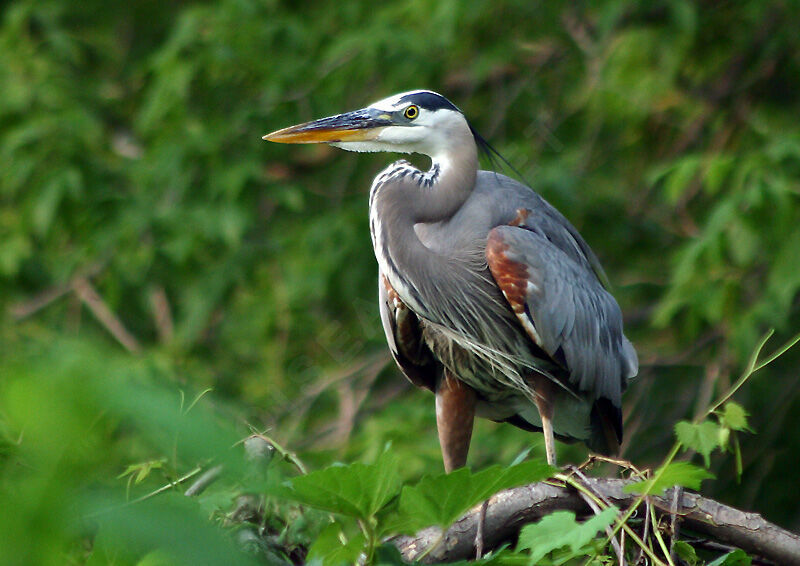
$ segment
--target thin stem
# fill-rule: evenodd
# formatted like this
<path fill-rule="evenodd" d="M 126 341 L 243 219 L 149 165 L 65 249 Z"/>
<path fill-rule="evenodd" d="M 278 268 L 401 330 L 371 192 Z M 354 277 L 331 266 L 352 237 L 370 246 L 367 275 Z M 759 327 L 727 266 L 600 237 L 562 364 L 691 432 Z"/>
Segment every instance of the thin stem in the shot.
<path fill-rule="evenodd" d="M 646 501 L 644 519 L 644 523 L 642 535 L 642 539 L 646 541 L 649 537 L 650 517 L 649 509 L 650 505 L 649 500 L 644 500 Z M 643 549 L 640 548 L 638 556 L 634 563 L 638 565 L 641 561 L 643 554 Z"/>
<path fill-rule="evenodd" d="M 366 540 L 366 548 L 365 550 L 366 558 L 365 565 L 372 565 L 374 560 L 374 556 L 376 541 L 375 531 L 371 520 L 365 520 L 359 519 L 358 523 Z"/>
<path fill-rule="evenodd" d="M 669 550 L 666 545 L 661 534 L 658 523 L 654 516 L 650 518 L 654 524 L 653 533 L 658 543 L 670 566 L 674 566 Z M 650 513 L 654 515 L 655 511 L 654 507 L 650 505 Z"/>
<path fill-rule="evenodd" d="M 191 478 L 199 473 L 204 469 L 200 466 L 198 466 L 180 478 L 136 499 L 129 501 L 117 506 L 114 506 L 91 513 L 86 516 L 90 518 L 99 516 L 117 509 L 119 509 L 142 502 L 150 498 L 172 489 Z"/>
<path fill-rule="evenodd" d="M 301 474 L 305 475 L 308 473 L 307 469 L 300 459 L 293 453 L 284 448 L 273 439 L 264 433 L 254 433 L 261 437 L 274 447 L 275 450 L 279 453 L 282 458 L 295 466 Z"/>
<path fill-rule="evenodd" d="M 759 355 L 774 331 L 770 329 L 762 338 L 753 352 L 749 360 L 745 370 L 733 386 L 713 405 L 700 418 L 695 420 L 696 423 L 704 420 L 732 397 L 744 384 L 755 371 L 757 371 L 756 366 Z M 767 364 L 762 364 L 758 369 L 762 367 Z M 775 358 L 772 356 L 770 362 Z"/>
<path fill-rule="evenodd" d="M 642 489 L 643 492 L 628 509 L 612 532 L 615 536 L 622 525 L 625 525 L 641 503 L 645 500 L 647 494 L 655 483 L 661 478 L 666 469 L 676 456 L 680 448 L 680 443 L 676 442 L 673 446 L 669 454 L 657 471 L 652 479 Z"/>
<path fill-rule="evenodd" d="M 418 556 L 414 558 L 418 562 L 420 562 L 443 542 L 445 532 L 440 528 L 438 537 Z"/>
<path fill-rule="evenodd" d="M 771 363 L 776 359 L 781 356 L 796 344 L 800 341 L 800 333 L 796 335 L 780 348 L 771 355 L 765 360 L 754 367 L 753 372 L 758 371 L 767 365 Z"/>
<path fill-rule="evenodd" d="M 624 529 L 620 534 L 619 542 L 615 537 L 610 536 L 612 530 L 608 526 L 604 529 L 608 535 L 614 550 L 618 557 L 620 566 L 625 566 L 624 553 Z M 597 515 L 601 512 L 601 508 L 599 504 L 595 502 L 592 498 L 581 492 L 582 497 Z M 608 506 L 611 506 L 610 501 L 587 487 L 587 491 L 591 492 L 594 496 Z M 582 481 L 586 483 L 587 479 L 580 469 L 574 469 L 573 473 Z"/>
<path fill-rule="evenodd" d="M 767 342 L 774 335 L 774 330 L 769 330 L 762 338 L 750 358 L 746 369 L 731 389 L 705 413 L 701 420 L 703 420 L 718 409 L 730 399 L 744 384 L 753 374 L 767 366 L 785 353 L 800 341 L 800 334 L 796 335 L 762 361 L 758 363 L 758 358 Z"/>
<path fill-rule="evenodd" d="M 617 518 L 616 523 L 611 536 L 614 536 L 620 529 L 624 529 L 636 544 L 640 546 L 651 559 L 654 565 L 661 566 L 665 566 L 664 562 L 658 558 L 656 554 L 644 543 L 630 526 L 625 522 L 631 513 L 629 509 L 629 513 L 622 519 Z M 602 501 L 583 485 L 562 474 L 559 474 L 554 477 L 563 481 L 582 493 L 590 497 L 601 507 L 606 504 Z"/>
<path fill-rule="evenodd" d="M 770 330 L 762 338 L 751 356 L 746 369 L 734 385 L 709 409 L 701 416 L 694 421 L 696 424 L 704 420 L 729 400 L 755 372 L 761 369 L 782 355 L 800 341 L 800 334 L 796 335 L 780 348 L 759 364 L 758 357 L 769 339 L 775 331 Z M 681 446 L 681 442 L 676 442 L 668 455 L 653 477 L 643 488 L 643 492 L 628 509 L 612 531 L 612 537 L 626 525 L 628 520 L 645 499 L 650 491 L 676 456 Z M 658 533 L 659 544 L 664 545 Z M 654 524 L 654 533 L 659 532 Z M 669 553 L 664 552 L 670 561 Z"/>

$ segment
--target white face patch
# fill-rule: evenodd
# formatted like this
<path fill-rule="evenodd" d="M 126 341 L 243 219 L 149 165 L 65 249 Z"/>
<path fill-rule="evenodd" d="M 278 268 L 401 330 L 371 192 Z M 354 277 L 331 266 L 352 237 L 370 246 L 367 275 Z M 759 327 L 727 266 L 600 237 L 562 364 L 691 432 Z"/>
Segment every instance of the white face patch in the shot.
<path fill-rule="evenodd" d="M 380 128 L 371 140 L 329 142 L 332 146 L 351 151 L 362 152 L 376 152 L 383 151 L 401 153 L 420 153 L 429 156 L 445 170 L 449 164 L 449 155 L 458 143 L 470 143 L 469 127 L 462 113 L 451 105 L 447 107 L 448 101 L 433 91 L 421 89 L 400 93 L 375 102 L 364 110 L 369 114 L 385 114 L 379 118 L 394 121 L 396 125 L 388 125 Z M 419 107 L 418 115 L 412 119 L 402 119 L 398 116 L 411 104 Z M 432 104 L 441 103 L 442 106 L 432 110 L 414 102 L 414 95 L 419 95 L 421 100 Z"/>
<path fill-rule="evenodd" d="M 425 89 L 419 89 L 400 93 L 373 103 L 369 107 L 372 108 L 388 112 L 392 112 L 397 110 L 400 108 L 411 104 L 411 102 L 403 103 L 400 102 L 401 99 L 409 95 L 428 92 L 433 92 Z"/>

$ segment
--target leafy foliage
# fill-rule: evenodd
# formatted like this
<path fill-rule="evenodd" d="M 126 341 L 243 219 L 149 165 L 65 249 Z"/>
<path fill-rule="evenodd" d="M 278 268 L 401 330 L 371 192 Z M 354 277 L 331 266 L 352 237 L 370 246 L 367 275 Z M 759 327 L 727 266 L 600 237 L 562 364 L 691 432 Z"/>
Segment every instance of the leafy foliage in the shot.
<path fill-rule="evenodd" d="M 737 549 L 709 563 L 709 566 L 749 566 L 752 562 L 751 558 L 747 556 L 744 552 L 739 549 Z"/>
<path fill-rule="evenodd" d="M 624 491 L 628 493 L 642 493 L 650 495 L 657 495 L 662 494 L 663 490 L 674 486 L 683 486 L 699 491 L 702 480 L 715 477 L 704 469 L 693 465 L 687 462 L 671 462 L 666 467 L 656 470 L 655 475 L 658 479 L 654 481 L 645 480 L 631 484 L 625 486 Z"/>
<path fill-rule="evenodd" d="M 464 468 L 451 473 L 424 477 L 415 485 L 402 485 L 397 460 L 390 452 L 386 452 L 373 464 L 354 463 L 346 466 L 336 465 L 292 479 L 287 486 L 275 487 L 270 490 L 271 495 L 291 499 L 319 509 L 357 519 L 363 532 L 348 538 L 339 524 L 331 524 L 319 535 L 309 552 L 310 559 L 319 559 L 324 564 L 353 563 L 362 552 L 371 557 L 378 545 L 381 535 L 413 532 L 430 525 L 446 528 L 473 506 L 500 490 L 541 480 L 551 476 L 554 470 L 540 461 L 530 461 L 504 468 L 493 466 L 475 474 Z M 399 496 L 397 503 L 392 501 Z"/>
<path fill-rule="evenodd" d="M 712 451 L 720 446 L 722 429 L 719 424 L 709 421 L 705 421 L 697 424 L 683 421 L 676 424 L 675 429 L 679 442 L 686 447 L 697 451 L 703 456 L 706 467 L 710 466 L 710 455 Z"/>
<path fill-rule="evenodd" d="M 594 540 L 597 533 L 613 523 L 617 513 L 617 508 L 609 507 L 598 515 L 582 523 L 576 523 L 574 513 L 567 511 L 558 511 L 551 514 L 536 523 L 528 525 L 521 530 L 517 549 L 528 551 L 530 555 L 529 564 L 543 564 L 542 559 L 548 554 L 564 547 L 568 547 L 567 552 L 559 556 L 556 563 L 562 563 L 573 558 L 595 554 L 596 550 L 588 544 Z"/>
<path fill-rule="evenodd" d="M 404 487 L 400 496 L 397 520 L 403 530 L 411 532 L 433 525 L 446 528 L 469 509 L 498 491 L 545 479 L 553 474 L 554 470 L 541 461 L 533 460 L 505 468 L 493 466 L 474 474 L 464 467 L 451 473 L 424 477 L 417 485 Z"/>
<path fill-rule="evenodd" d="M 364 534 L 359 534 L 345 541 L 342 540 L 341 526 L 337 524 L 331 524 L 321 532 L 309 550 L 309 561 L 313 563 L 317 562 L 325 565 L 356 564 L 366 545 L 366 540 Z"/>
<path fill-rule="evenodd" d="M 279 495 L 331 512 L 344 513 L 363 520 L 369 520 L 400 492 L 401 482 L 397 464 L 391 453 L 387 452 L 376 463 L 371 465 L 356 463 L 345 466 L 332 466 L 325 469 L 295 478 L 290 482 L 288 490 L 276 490 Z"/>

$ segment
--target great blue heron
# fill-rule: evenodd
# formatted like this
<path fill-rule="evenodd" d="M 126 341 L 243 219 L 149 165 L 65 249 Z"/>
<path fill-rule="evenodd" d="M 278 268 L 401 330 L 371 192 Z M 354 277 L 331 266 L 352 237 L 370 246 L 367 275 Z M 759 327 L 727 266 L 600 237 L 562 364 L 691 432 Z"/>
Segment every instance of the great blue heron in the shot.
<path fill-rule="evenodd" d="M 429 171 L 421 171 L 402 159 L 390 165 L 373 180 L 369 201 L 371 237 L 379 267 L 379 305 L 385 332 L 394 360 L 412 383 L 435 392 L 437 425 L 445 468 L 448 472 L 466 463 L 475 415 L 506 422 L 528 430 L 543 430 L 548 463 L 555 465 L 554 437 L 585 442 L 593 451 L 615 453 L 622 438 L 621 397 L 627 381 L 639 371 L 635 350 L 623 333 L 620 307 L 600 282 L 606 278 L 594 253 L 565 217 L 531 189 L 501 174 L 478 170 L 478 150 L 489 147 L 454 104 L 436 92 L 418 90 L 392 96 L 362 109 L 278 130 L 263 139 L 283 143 L 327 143 L 346 150 L 362 152 L 382 151 L 426 154 L 432 161 Z"/>

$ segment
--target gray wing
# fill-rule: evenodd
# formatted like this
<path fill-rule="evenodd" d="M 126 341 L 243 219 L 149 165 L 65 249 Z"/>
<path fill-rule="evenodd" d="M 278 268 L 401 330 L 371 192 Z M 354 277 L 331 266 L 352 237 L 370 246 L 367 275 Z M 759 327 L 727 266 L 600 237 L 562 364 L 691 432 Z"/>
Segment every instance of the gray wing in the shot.
<path fill-rule="evenodd" d="M 566 228 L 571 226 L 548 215 L 545 222 L 537 223 L 535 211 L 521 211 L 513 225 L 496 227 L 490 231 L 487 246 L 487 261 L 493 276 L 523 327 L 535 343 L 566 370 L 571 385 L 595 399 L 605 398 L 618 408 L 628 378 L 635 376 L 639 369 L 635 349 L 623 334 L 621 312 L 614 298 L 603 288 L 588 257 L 582 251 L 583 240 L 574 238 Z"/>
<path fill-rule="evenodd" d="M 435 391 L 437 376 L 440 369 L 433 359 L 432 355 L 422 339 L 422 332 L 418 318 L 399 298 L 397 294 L 383 275 L 379 273 L 378 282 L 379 308 L 382 322 L 388 345 L 393 358 L 400 369 L 404 374 L 415 386 Z"/>
<path fill-rule="evenodd" d="M 505 205 L 491 227 L 509 223 L 537 231 L 544 236 L 555 246 L 580 265 L 593 272 L 603 286 L 608 287 L 607 277 L 597 257 L 575 227 L 553 206 L 533 190 L 517 181 L 499 173 L 480 171 L 478 177 L 477 187 L 479 193 L 477 207 L 481 209 L 496 207 L 500 194 Z M 508 221 L 516 215 L 516 221 Z"/>
<path fill-rule="evenodd" d="M 604 288 L 609 288 L 608 278 L 597 257 L 574 226 L 554 207 L 540 196 L 534 193 L 539 205 L 532 209 L 526 209 L 527 215 L 520 224 L 524 228 L 535 231 L 542 235 L 579 265 L 588 267 L 594 274 Z"/>

